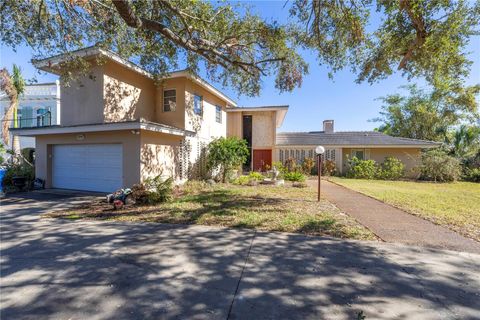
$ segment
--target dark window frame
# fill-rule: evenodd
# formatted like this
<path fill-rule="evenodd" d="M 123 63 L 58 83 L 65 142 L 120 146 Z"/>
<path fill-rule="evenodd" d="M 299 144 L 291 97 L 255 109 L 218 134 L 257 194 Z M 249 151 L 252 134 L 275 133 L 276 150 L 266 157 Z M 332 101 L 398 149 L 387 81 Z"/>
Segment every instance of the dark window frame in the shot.
<path fill-rule="evenodd" d="M 163 92 L 163 112 L 172 112 L 176 110 L 176 90 L 175 88 L 172 88 L 168 89 L 164 89 Z M 168 91 L 173 91 L 174 93 L 173 97 L 172 95 L 170 95 L 166 96 L 166 92 Z M 171 103 L 171 102 L 175 102 L 174 103 L 173 109 Z"/>

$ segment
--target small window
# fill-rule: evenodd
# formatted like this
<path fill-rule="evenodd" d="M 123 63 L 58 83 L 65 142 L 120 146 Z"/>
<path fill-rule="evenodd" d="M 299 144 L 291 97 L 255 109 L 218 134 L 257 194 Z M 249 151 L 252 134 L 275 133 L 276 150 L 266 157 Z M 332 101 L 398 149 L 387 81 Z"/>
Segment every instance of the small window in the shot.
<path fill-rule="evenodd" d="M 218 123 L 222 123 L 222 108 L 220 106 L 216 106 L 216 122 Z"/>
<path fill-rule="evenodd" d="M 365 153 L 363 149 L 359 149 L 357 150 L 352 150 L 352 157 L 355 157 L 359 159 L 360 160 L 365 160 Z"/>
<path fill-rule="evenodd" d="M 176 90 L 174 89 L 170 89 L 168 90 L 164 90 L 163 95 L 163 110 L 164 112 L 175 111 L 176 105 Z"/>
<path fill-rule="evenodd" d="M 196 95 L 194 97 L 194 113 L 201 116 L 202 114 L 203 104 L 203 100 L 202 96 Z"/>

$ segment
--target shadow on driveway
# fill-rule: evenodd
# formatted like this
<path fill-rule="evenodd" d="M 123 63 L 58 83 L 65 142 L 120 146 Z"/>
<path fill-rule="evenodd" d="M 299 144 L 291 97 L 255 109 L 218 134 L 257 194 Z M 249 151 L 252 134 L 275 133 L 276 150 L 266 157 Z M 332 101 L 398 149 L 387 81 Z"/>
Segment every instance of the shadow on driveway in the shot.
<path fill-rule="evenodd" d="M 447 318 L 478 319 L 480 289 L 480 255 L 370 242 L 349 241 L 282 233 L 266 233 L 249 230 L 177 225 L 95 222 L 72 222 L 61 220 L 39 219 L 38 215 L 85 199 L 66 197 L 59 198 L 26 194 L 3 200 L 1 214 L 1 319 L 197 319 L 354 319 L 361 309 L 369 319 L 442 319 Z"/>

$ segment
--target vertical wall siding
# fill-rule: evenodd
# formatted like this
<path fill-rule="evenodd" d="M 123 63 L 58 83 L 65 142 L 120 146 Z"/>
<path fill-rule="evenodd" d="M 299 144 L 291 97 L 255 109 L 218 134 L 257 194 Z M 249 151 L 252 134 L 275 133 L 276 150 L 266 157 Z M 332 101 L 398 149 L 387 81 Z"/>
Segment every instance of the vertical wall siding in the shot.
<path fill-rule="evenodd" d="M 294 158 L 298 164 L 302 164 L 305 158 L 312 158 L 316 159 L 315 148 L 278 148 L 276 152 L 277 152 L 277 160 L 283 163 L 289 158 Z M 322 156 L 322 160 L 329 160 L 337 162 L 340 155 L 341 149 L 326 149 L 325 153 Z"/>

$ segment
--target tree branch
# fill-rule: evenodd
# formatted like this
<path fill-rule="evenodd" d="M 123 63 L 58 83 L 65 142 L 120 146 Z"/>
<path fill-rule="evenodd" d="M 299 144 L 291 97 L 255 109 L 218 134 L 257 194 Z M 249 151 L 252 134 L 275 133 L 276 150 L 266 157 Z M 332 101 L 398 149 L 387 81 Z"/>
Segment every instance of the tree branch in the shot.
<path fill-rule="evenodd" d="M 258 65 L 262 63 L 280 61 L 285 58 L 276 58 L 266 59 L 259 62 L 252 61 L 248 62 L 233 58 L 219 49 L 229 50 L 231 46 L 226 45 L 222 46 L 201 37 L 188 39 L 174 32 L 165 25 L 159 22 L 137 16 L 131 7 L 128 0 L 118 0 L 113 2 L 118 12 L 127 25 L 133 28 L 142 29 L 158 32 L 179 46 L 185 49 L 198 54 L 203 57 L 208 61 L 213 64 L 219 65 L 226 69 L 233 67 L 237 67 L 254 77 L 258 72 L 265 73 Z M 166 6 L 176 10 L 170 4 L 166 4 Z M 165 1 L 160 2 L 165 3 Z"/>
<path fill-rule="evenodd" d="M 415 14 L 411 8 L 411 4 L 409 0 L 400 0 L 400 10 L 405 10 L 411 21 L 414 28 L 416 32 L 416 36 L 414 41 L 410 44 L 407 50 L 398 66 L 398 70 L 405 69 L 408 63 L 412 58 L 415 50 L 421 47 L 425 42 L 428 35 L 423 17 Z"/>

